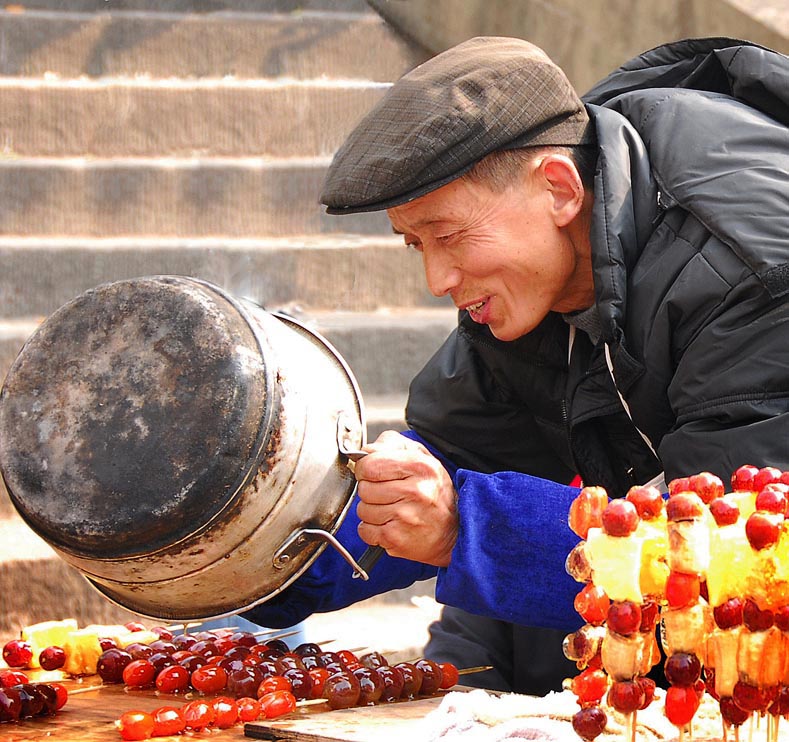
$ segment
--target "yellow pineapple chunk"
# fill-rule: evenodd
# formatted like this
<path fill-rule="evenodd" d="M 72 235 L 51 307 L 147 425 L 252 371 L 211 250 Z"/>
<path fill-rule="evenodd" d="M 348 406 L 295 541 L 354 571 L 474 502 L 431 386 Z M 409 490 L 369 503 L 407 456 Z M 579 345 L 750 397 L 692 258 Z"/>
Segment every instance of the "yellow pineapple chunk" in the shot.
<path fill-rule="evenodd" d="M 739 679 L 737 657 L 740 634 L 745 630 L 741 625 L 730 629 L 714 628 L 707 640 L 707 665 L 715 670 L 715 690 L 720 698 L 732 696 L 734 687 Z"/>
<path fill-rule="evenodd" d="M 736 505 L 739 510 L 741 520 L 746 520 L 755 510 L 755 501 L 757 493 L 753 491 L 740 491 L 724 494 L 725 499 Z"/>
<path fill-rule="evenodd" d="M 92 627 L 70 632 L 66 638 L 63 646 L 66 656 L 66 661 L 62 671 L 75 676 L 96 674 L 98 660 L 103 651 L 99 640 L 99 636 Z"/>
<path fill-rule="evenodd" d="M 636 537 L 642 540 L 641 562 L 639 579 L 641 595 L 661 600 L 665 594 L 665 587 L 669 572 L 669 567 L 667 561 L 667 544 L 666 521 L 665 516 L 651 521 L 641 520 L 635 533 Z"/>
<path fill-rule="evenodd" d="M 39 657 L 41 651 L 50 646 L 57 646 L 62 648 L 66 638 L 69 633 L 78 629 L 78 622 L 74 619 L 66 619 L 58 621 L 49 621 L 33 624 L 22 629 L 21 638 L 30 644 L 33 654 L 30 664 L 30 668 L 40 668 Z"/>
<path fill-rule="evenodd" d="M 783 596 L 787 595 L 787 590 L 786 585 L 789 584 L 789 531 L 785 522 L 781 529 L 779 539 L 773 552 L 773 556 L 775 564 L 775 571 L 773 577 L 775 590 L 780 588 Z M 783 605 L 789 603 L 789 599 L 781 599 L 777 605 Z"/>
<path fill-rule="evenodd" d="M 736 523 L 720 527 L 713 525 L 710 537 L 710 561 L 707 571 L 707 588 L 710 605 L 715 607 L 734 597 L 748 595 L 747 587 L 748 579 L 754 568 L 756 555 L 746 536 L 744 521 L 741 517 Z"/>
<path fill-rule="evenodd" d="M 614 601 L 628 600 L 638 604 L 643 602 L 640 586 L 640 576 L 642 560 L 641 555 L 643 540 L 634 533 L 628 536 L 611 536 L 605 533 L 599 528 L 589 528 L 586 549 L 592 571 L 594 583 L 605 591 L 608 597 Z"/>
<path fill-rule="evenodd" d="M 121 625 L 88 624 L 82 630 L 86 632 L 90 632 L 101 638 L 113 638 L 130 633 L 126 626 Z"/>
<path fill-rule="evenodd" d="M 99 638 L 105 638 L 113 640 L 117 646 L 122 648 L 132 643 L 137 643 L 148 644 L 159 639 L 159 635 L 152 631 L 148 630 L 131 631 L 122 625 L 110 625 L 92 624 L 84 627 L 83 631 L 93 633 Z"/>
<path fill-rule="evenodd" d="M 783 651 L 783 658 L 784 662 L 783 669 L 783 674 L 781 684 L 785 686 L 789 684 L 789 634 L 782 631 Z"/>
<path fill-rule="evenodd" d="M 784 524 L 781 530 L 778 541 L 774 546 L 757 551 L 753 550 L 753 566 L 747 578 L 743 593 L 755 600 L 761 609 L 774 609 L 789 603 L 789 535 Z"/>
<path fill-rule="evenodd" d="M 152 631 L 146 630 L 144 631 L 126 632 L 120 635 L 114 635 L 110 637 L 115 641 L 118 647 L 124 648 L 130 644 L 135 643 L 149 644 L 160 639 L 159 635 Z"/>
<path fill-rule="evenodd" d="M 606 629 L 601 646 L 601 660 L 606 673 L 615 681 L 628 680 L 638 675 L 647 675 L 652 668 L 660 659 L 660 654 L 654 632 L 637 632 L 631 635 L 625 636 Z"/>

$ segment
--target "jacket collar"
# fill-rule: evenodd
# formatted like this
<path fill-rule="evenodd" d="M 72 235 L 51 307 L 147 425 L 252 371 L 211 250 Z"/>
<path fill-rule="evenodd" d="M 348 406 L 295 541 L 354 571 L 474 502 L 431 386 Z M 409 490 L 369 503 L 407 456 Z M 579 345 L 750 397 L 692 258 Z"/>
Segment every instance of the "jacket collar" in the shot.
<path fill-rule="evenodd" d="M 654 223 L 660 210 L 657 184 L 651 176 L 649 159 L 643 141 L 625 117 L 615 111 L 597 106 L 589 106 L 589 112 L 597 131 L 599 154 L 594 186 L 591 237 L 596 299 L 601 321 L 602 340 L 609 346 L 614 364 L 617 384 L 624 393 L 643 372 L 643 366 L 628 353 L 624 331 L 624 319 L 627 307 L 627 282 L 628 274 L 652 233 Z"/>

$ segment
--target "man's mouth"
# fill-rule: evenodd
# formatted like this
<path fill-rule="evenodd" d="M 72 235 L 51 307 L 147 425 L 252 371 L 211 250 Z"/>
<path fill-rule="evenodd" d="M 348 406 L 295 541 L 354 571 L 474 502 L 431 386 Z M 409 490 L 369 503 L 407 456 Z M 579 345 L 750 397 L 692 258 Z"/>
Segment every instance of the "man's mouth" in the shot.
<path fill-rule="evenodd" d="M 466 305 L 465 309 L 473 321 L 479 323 L 487 323 L 490 319 L 488 315 L 489 311 L 489 296 L 484 299 L 476 302 L 472 304 Z"/>

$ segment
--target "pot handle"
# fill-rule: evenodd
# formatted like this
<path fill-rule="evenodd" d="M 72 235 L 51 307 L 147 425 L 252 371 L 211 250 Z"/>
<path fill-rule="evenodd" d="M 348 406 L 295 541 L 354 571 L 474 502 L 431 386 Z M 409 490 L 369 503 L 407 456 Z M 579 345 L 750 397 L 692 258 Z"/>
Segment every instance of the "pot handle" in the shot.
<path fill-rule="evenodd" d="M 365 580 L 369 579 L 369 572 L 377 562 L 386 552 L 381 546 L 369 546 L 358 560 L 358 567 L 351 577 L 356 578 L 361 578 Z"/>
<path fill-rule="evenodd" d="M 352 430 L 346 419 L 341 414 L 338 418 L 338 423 L 337 440 L 339 452 L 343 455 L 351 462 L 355 462 L 367 455 L 368 452 L 352 448 L 348 444 L 348 436 Z M 368 573 L 377 562 L 384 554 L 385 550 L 379 546 L 369 546 L 358 560 L 358 564 L 353 574 L 353 578 L 361 578 L 365 580 L 369 579 Z"/>
<path fill-rule="evenodd" d="M 272 561 L 275 569 L 283 569 L 291 559 L 291 547 L 300 547 L 306 542 L 312 540 L 321 540 L 325 541 L 337 550 L 354 570 L 353 578 L 359 577 L 366 581 L 370 578 L 361 563 L 365 555 L 357 562 L 347 549 L 336 539 L 334 535 L 322 529 L 310 528 L 300 528 L 292 533 L 275 554 Z M 365 554 L 373 548 L 380 547 L 371 547 L 366 550 Z"/>

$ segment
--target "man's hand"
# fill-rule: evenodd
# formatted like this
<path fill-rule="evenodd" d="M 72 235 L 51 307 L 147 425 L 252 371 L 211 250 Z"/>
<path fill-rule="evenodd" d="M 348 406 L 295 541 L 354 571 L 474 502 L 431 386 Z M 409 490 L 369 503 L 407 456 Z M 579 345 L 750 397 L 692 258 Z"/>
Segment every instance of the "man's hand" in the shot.
<path fill-rule="evenodd" d="M 355 463 L 354 471 L 357 479 L 360 502 L 357 507 L 357 514 L 361 522 L 358 528 L 359 536 L 370 545 L 379 545 L 391 555 L 441 567 L 448 566 L 457 535 L 456 495 L 450 476 L 442 465 L 423 445 L 388 430 L 364 449 L 370 453 Z"/>

